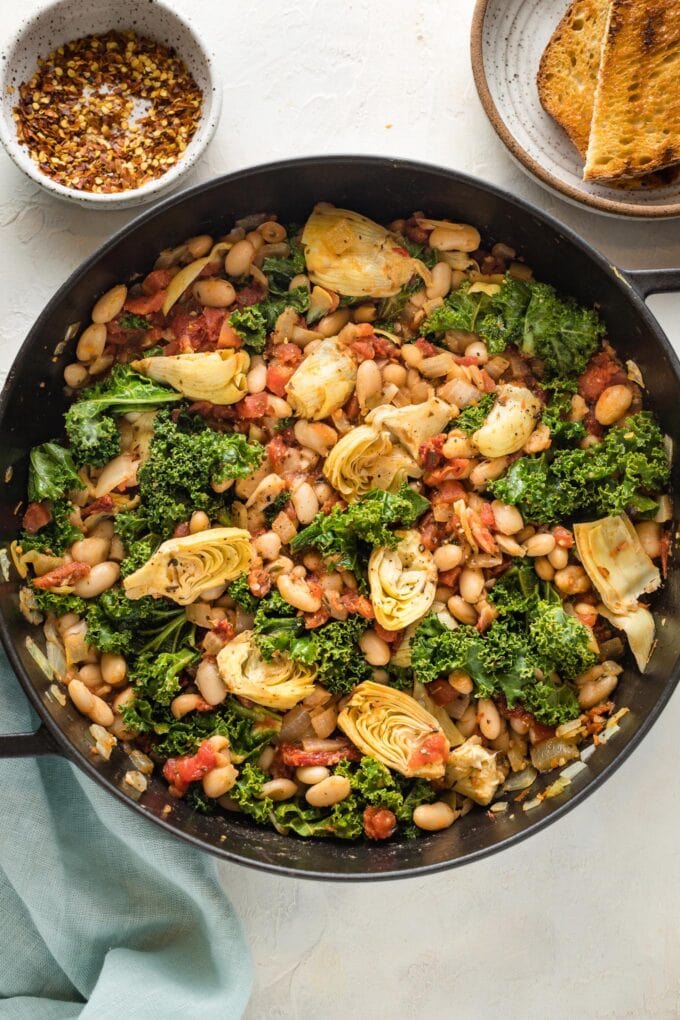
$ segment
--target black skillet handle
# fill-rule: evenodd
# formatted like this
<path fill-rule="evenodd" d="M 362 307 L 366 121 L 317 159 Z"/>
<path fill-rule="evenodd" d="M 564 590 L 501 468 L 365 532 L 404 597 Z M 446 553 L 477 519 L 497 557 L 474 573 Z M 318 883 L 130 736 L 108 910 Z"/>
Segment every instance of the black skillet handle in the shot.
<path fill-rule="evenodd" d="M 633 288 L 644 301 L 652 294 L 680 291 L 680 269 L 656 269 L 654 270 L 626 270 L 624 275 Z"/>
<path fill-rule="evenodd" d="M 47 755 L 59 755 L 63 753 L 45 726 L 41 725 L 35 732 L 9 735 L 0 735 L 0 759 L 8 758 L 33 757 Z"/>

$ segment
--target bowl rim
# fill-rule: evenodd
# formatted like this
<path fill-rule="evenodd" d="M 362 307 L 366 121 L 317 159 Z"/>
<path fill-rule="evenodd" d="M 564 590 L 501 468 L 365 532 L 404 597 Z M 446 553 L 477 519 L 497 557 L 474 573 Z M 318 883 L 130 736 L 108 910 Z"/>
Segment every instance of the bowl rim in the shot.
<path fill-rule="evenodd" d="M 561 180 L 540 164 L 519 142 L 501 115 L 489 87 L 484 59 L 483 44 L 485 19 L 491 0 L 476 0 L 472 18 L 470 36 L 470 52 L 473 77 L 480 100 L 491 125 L 512 156 L 519 162 L 522 167 L 552 191 L 556 191 L 573 203 L 613 216 L 652 220 L 680 217 L 680 201 L 648 206 L 637 205 L 623 200 L 619 201 L 590 194 Z"/>
<path fill-rule="evenodd" d="M 294 878 L 342 882 L 385 881 L 433 874 L 475 862 L 518 844 L 564 816 L 593 793 L 626 761 L 655 724 L 680 681 L 680 656 L 666 677 L 653 708 L 641 722 L 639 728 L 616 749 L 613 758 L 563 803 L 554 805 L 544 817 L 536 819 L 526 828 L 490 845 L 443 862 L 417 865 L 406 870 L 398 867 L 376 873 L 366 870 L 349 873 L 297 869 L 294 865 L 253 859 L 225 844 L 213 845 L 159 815 L 153 814 L 98 771 L 90 758 L 72 743 L 44 706 L 40 689 L 34 685 L 22 663 L 12 637 L 11 623 L 6 613 L 0 612 L 0 638 L 19 683 L 42 723 L 66 757 L 111 795 L 141 816 L 159 825 L 169 834 L 219 858 L 265 872 Z M 622 298 L 629 301 L 669 356 L 676 378 L 680 378 L 680 363 L 667 337 L 640 294 L 625 275 L 575 230 L 528 200 L 513 195 L 500 187 L 454 169 L 406 158 L 365 154 L 325 154 L 317 156 L 295 157 L 239 169 L 213 178 L 167 197 L 152 208 L 138 214 L 82 261 L 57 290 L 35 321 L 16 355 L 0 395 L 0 421 L 4 418 L 10 393 L 30 356 L 37 335 L 49 321 L 53 309 L 66 297 L 78 278 L 93 262 L 102 258 L 127 235 L 178 204 L 187 203 L 192 197 L 230 182 L 273 171 L 331 164 L 363 164 L 367 174 L 375 167 L 390 167 L 430 173 L 465 182 L 517 207 L 527 216 L 536 218 L 570 242 L 618 286 Z"/>
<path fill-rule="evenodd" d="M 100 194 L 64 186 L 41 172 L 17 137 L 15 127 L 9 127 L 5 118 L 0 116 L 0 142 L 16 167 L 38 185 L 57 197 L 66 201 L 103 210 L 107 208 L 118 210 L 150 201 L 160 193 L 172 187 L 198 160 L 212 140 L 220 118 L 223 94 L 221 78 L 215 71 L 216 59 L 192 18 L 178 12 L 164 0 L 148 0 L 150 8 L 158 8 L 188 32 L 198 52 L 200 62 L 205 68 L 208 85 L 203 91 L 203 108 L 197 128 L 189 144 L 175 164 L 162 175 L 139 187 L 117 192 Z M 8 69 L 8 58 L 17 48 L 39 19 L 52 10 L 57 9 L 69 0 L 49 0 L 31 15 L 22 19 L 17 30 L 2 51 L 3 67 L 0 77 L 5 77 Z M 202 136 L 192 152 L 192 146 L 202 131 Z M 2 102 L 14 99 L 3 94 Z"/>

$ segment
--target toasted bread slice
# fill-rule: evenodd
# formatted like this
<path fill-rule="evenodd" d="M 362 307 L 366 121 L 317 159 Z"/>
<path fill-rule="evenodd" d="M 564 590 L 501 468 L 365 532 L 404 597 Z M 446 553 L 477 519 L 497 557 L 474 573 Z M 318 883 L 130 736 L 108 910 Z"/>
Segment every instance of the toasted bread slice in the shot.
<path fill-rule="evenodd" d="M 557 26 L 542 56 L 537 77 L 538 94 L 543 107 L 565 131 L 584 158 L 587 151 L 602 44 L 610 0 L 574 0 Z"/>
<path fill-rule="evenodd" d="M 583 179 L 593 181 L 613 181 L 639 177 L 672 166 L 680 161 L 680 0 L 610 0 L 609 15 L 605 31 Z"/>

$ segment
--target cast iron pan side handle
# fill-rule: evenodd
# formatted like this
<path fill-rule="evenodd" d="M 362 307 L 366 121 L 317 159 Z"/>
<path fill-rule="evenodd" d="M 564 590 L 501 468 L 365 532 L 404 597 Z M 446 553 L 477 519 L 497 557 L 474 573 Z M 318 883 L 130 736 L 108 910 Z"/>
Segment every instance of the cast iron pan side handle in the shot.
<path fill-rule="evenodd" d="M 45 726 L 41 725 L 35 732 L 11 735 L 0 735 L 0 758 L 9 758 L 30 757 L 46 755 L 60 755 L 62 752 Z"/>
<path fill-rule="evenodd" d="M 626 270 L 625 275 L 633 288 L 644 301 L 653 294 L 680 291 L 680 269 L 661 269 L 657 270 Z"/>

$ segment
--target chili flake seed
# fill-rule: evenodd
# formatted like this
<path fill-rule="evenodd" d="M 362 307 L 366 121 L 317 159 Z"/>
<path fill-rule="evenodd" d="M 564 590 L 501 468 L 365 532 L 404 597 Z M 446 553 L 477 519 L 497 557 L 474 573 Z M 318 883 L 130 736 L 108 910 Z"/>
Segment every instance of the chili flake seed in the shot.
<path fill-rule="evenodd" d="M 34 76 L 19 87 L 19 101 L 13 112 L 19 142 L 25 145 L 42 172 L 64 186 L 79 190 L 112 193 L 135 189 L 159 177 L 178 161 L 195 133 L 201 117 L 203 94 L 180 58 L 171 49 L 132 32 L 110 32 L 101 36 L 88 36 L 62 45 L 40 62 Z M 156 158 L 148 158 L 151 147 Z"/>

